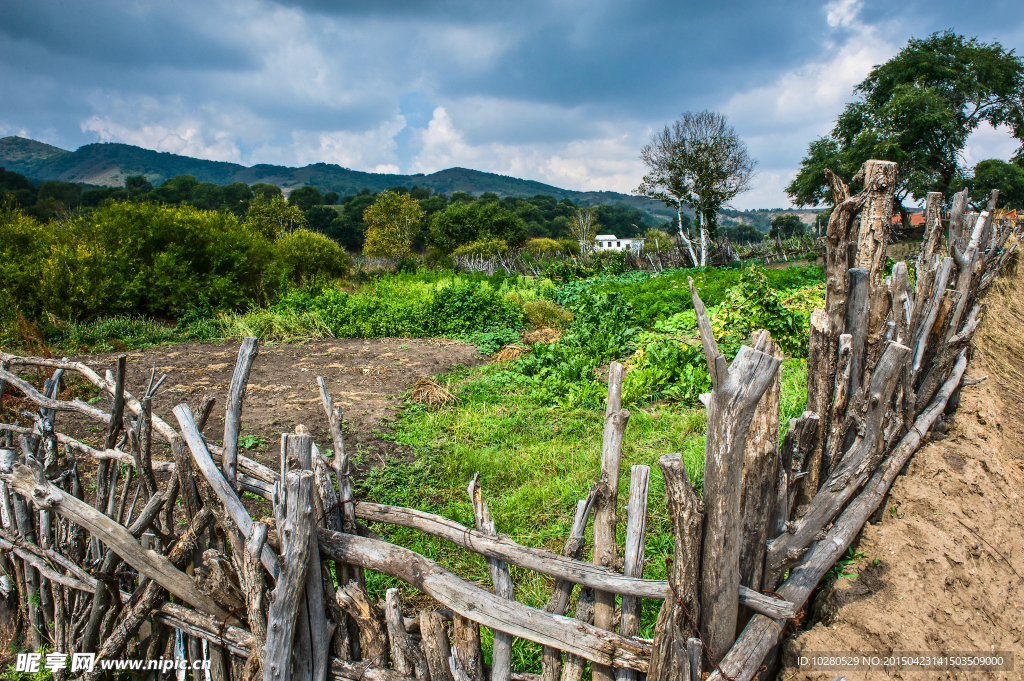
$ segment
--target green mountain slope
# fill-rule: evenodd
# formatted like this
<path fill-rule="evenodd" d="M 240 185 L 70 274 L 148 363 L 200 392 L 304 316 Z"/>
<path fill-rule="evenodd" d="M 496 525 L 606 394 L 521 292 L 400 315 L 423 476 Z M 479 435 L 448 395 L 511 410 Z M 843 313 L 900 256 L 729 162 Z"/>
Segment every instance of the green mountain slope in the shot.
<path fill-rule="evenodd" d="M 452 168 L 429 174 L 406 175 L 373 173 L 350 170 L 334 164 L 318 163 L 299 168 L 264 164 L 248 167 L 239 164 L 204 160 L 117 143 L 101 143 L 85 145 L 72 152 L 32 140 L 13 136 L 0 139 L 0 167 L 42 180 L 57 180 L 103 186 L 123 186 L 125 178 L 132 175 L 145 175 L 155 186 L 176 175 L 191 174 L 201 181 L 224 185 L 239 181 L 249 183 L 264 182 L 276 184 L 287 190 L 306 185 L 314 185 L 322 191 L 337 191 L 340 195 L 353 194 L 365 188 L 375 192 L 393 187 L 418 185 L 442 192 L 464 191 L 476 195 L 491 191 L 501 196 L 529 197 L 539 194 L 551 195 L 557 199 L 568 198 L 581 205 L 613 204 L 637 208 L 661 220 L 671 219 L 675 214 L 659 202 L 616 192 L 583 192 L 563 189 L 539 182 L 462 168 Z"/>

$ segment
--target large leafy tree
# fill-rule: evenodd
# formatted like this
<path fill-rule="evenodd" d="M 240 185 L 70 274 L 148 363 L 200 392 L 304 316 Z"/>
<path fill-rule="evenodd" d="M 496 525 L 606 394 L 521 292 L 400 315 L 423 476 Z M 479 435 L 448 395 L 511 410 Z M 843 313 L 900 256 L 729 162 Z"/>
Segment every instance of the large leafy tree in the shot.
<path fill-rule="evenodd" d="M 370 257 L 400 258 L 410 254 L 414 237 L 420 230 L 424 213 L 417 200 L 408 195 L 388 190 L 378 194 L 373 204 L 364 211 L 363 218 L 367 226 L 363 251 L 364 255 Z"/>
<path fill-rule="evenodd" d="M 1000 205 L 1010 208 L 1024 208 L 1024 168 L 998 159 L 989 159 L 980 162 L 975 166 L 973 177 L 969 183 L 971 189 L 970 196 L 971 202 L 975 208 L 981 208 L 986 204 L 993 189 L 1000 189 Z"/>
<path fill-rule="evenodd" d="M 856 88 L 857 99 L 846 106 L 830 134 L 812 142 L 798 174 L 786 190 L 796 205 L 831 203 L 832 197 L 825 174 L 827 168 L 849 183 L 864 161 L 873 158 L 898 162 L 900 171 L 893 195 L 906 221 L 902 203 L 908 196 L 920 200 L 930 191 L 939 191 L 948 197 L 955 188 L 955 180 L 963 176 L 962 151 L 970 134 L 981 125 L 1008 126 L 1015 139 L 1024 140 L 1024 61 L 997 42 L 985 43 L 944 30 L 923 39 L 912 39 L 897 55 L 884 64 L 875 67 Z"/>
<path fill-rule="evenodd" d="M 634 193 L 660 200 L 677 210 L 679 225 L 683 225 L 683 208 L 688 207 L 695 211 L 701 230 L 701 247 L 700 264 L 705 266 L 707 258 L 707 236 L 716 232 L 718 210 L 737 195 L 749 189 L 756 163 L 749 155 L 745 145 L 723 114 L 704 110 L 700 112 L 686 112 L 675 122 L 654 135 L 651 140 L 641 151 L 641 159 L 650 170 Z M 689 241 L 680 228 L 680 237 L 689 245 Z"/>

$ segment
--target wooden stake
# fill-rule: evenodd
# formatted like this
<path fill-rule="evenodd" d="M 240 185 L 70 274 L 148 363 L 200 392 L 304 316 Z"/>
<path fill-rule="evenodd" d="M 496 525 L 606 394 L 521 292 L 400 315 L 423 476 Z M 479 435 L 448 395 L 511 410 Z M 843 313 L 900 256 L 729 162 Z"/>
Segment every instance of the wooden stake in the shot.
<path fill-rule="evenodd" d="M 229 389 L 223 441 L 224 450 L 221 465 L 224 476 L 230 486 L 237 490 L 237 466 L 238 444 L 241 422 L 241 414 L 245 389 L 253 362 L 258 353 L 258 340 L 253 337 L 246 337 L 239 348 L 236 364 Z"/>
<path fill-rule="evenodd" d="M 740 579 L 739 566 L 742 531 L 740 508 L 743 457 L 748 430 L 758 403 L 775 378 L 782 360 L 744 345 L 730 366 L 718 349 L 705 308 L 690 277 L 689 284 L 698 322 L 698 327 L 713 386 L 708 408 L 708 426 L 705 456 L 704 495 L 705 519 L 701 589 L 701 628 L 711 655 L 717 659 L 726 653 L 735 639 L 737 622 Z"/>

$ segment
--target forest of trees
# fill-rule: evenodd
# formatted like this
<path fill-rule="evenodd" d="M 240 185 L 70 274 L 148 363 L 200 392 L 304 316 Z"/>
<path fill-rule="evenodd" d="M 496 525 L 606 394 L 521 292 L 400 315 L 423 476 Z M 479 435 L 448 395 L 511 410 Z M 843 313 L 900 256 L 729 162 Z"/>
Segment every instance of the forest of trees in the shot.
<path fill-rule="evenodd" d="M 124 187 L 90 187 L 62 181 L 33 182 L 21 174 L 0 169 L 0 196 L 8 196 L 29 215 L 43 222 L 68 212 L 94 210 L 109 201 L 151 202 L 162 205 L 194 207 L 203 210 L 228 212 L 243 220 L 257 195 L 268 201 L 284 195 L 277 185 L 262 183 L 250 185 L 240 182 L 224 185 L 198 181 L 193 175 L 178 175 L 155 187 L 143 176 L 128 176 Z M 540 238 L 563 239 L 571 237 L 567 224 L 579 206 L 569 199 L 557 200 L 549 195 L 537 195 L 530 198 L 500 197 L 491 191 L 475 196 L 460 190 L 447 194 L 416 186 L 410 188 L 399 186 L 389 190 L 416 200 L 424 214 L 423 227 L 413 240 L 413 249 L 418 252 L 425 251 L 435 215 L 444 214 L 438 222 L 449 226 L 472 215 L 473 239 L 481 232 L 508 232 L 510 245 L 518 245 L 527 239 Z M 366 228 L 363 215 L 378 195 L 367 189 L 342 197 L 332 190 L 324 193 L 314 186 L 302 186 L 291 191 L 286 202 L 300 211 L 308 229 L 324 234 L 352 252 L 362 251 Z M 634 238 L 653 226 L 641 210 L 622 206 L 602 204 L 592 207 L 603 232 Z M 451 250 L 465 242 L 453 233 L 444 242 L 444 250 Z M 500 221 L 505 227 L 490 229 L 490 222 Z"/>

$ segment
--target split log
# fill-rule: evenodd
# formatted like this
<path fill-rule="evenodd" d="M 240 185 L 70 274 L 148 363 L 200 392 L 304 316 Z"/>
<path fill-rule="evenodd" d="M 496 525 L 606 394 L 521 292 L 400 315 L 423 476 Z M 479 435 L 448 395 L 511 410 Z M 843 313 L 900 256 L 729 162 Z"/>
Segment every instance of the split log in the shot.
<path fill-rule="evenodd" d="M 419 616 L 422 639 L 421 646 L 426 659 L 431 681 L 455 681 L 448 662 L 451 656 L 450 642 L 443 622 L 437 614 L 429 610 L 421 610 Z M 492 673 L 492 680 L 494 677 L 495 669 Z"/>
<path fill-rule="evenodd" d="M 327 672 L 329 645 L 320 557 L 315 538 L 311 533 L 309 540 L 311 544 L 310 549 L 309 565 L 306 574 L 305 602 L 308 625 L 312 681 L 325 681 Z M 297 469 L 312 473 L 314 444 L 311 437 L 304 432 L 306 428 L 296 425 L 296 435 L 285 435 L 282 439 L 282 462 L 294 471 L 293 464 L 297 464 Z M 319 496 L 315 490 L 316 477 L 313 473 L 314 491 L 312 495 L 313 509 L 313 522 L 320 526 L 325 514 Z M 298 626 L 302 626 L 301 620 Z"/>
<path fill-rule="evenodd" d="M 644 559 L 644 546 L 646 535 L 646 526 L 650 470 L 649 466 L 638 465 L 631 467 L 631 479 L 627 510 L 626 544 L 624 554 L 624 575 L 631 577 L 642 578 Z M 639 598 L 625 595 L 622 599 L 619 633 L 624 636 L 636 637 L 639 632 L 641 603 Z M 636 675 L 633 670 L 616 670 L 616 681 L 635 681 Z"/>
<path fill-rule="evenodd" d="M 340 606 L 358 624 L 360 645 L 364 660 L 375 666 L 387 667 L 389 645 L 386 623 L 382 614 L 369 600 L 366 594 L 357 582 L 353 581 L 337 590 L 336 597 Z M 447 656 L 444 664 L 447 668 Z"/>
<path fill-rule="evenodd" d="M 743 535 L 740 553 L 740 583 L 756 591 L 761 588 L 763 566 L 770 521 L 774 489 L 778 479 L 778 445 L 781 386 L 781 372 L 776 372 L 775 376 L 756 407 L 748 430 L 743 457 L 743 472 L 740 508 Z M 773 341 L 767 330 L 755 331 L 754 348 L 771 356 L 783 357 L 781 350 Z M 749 613 L 741 619 L 749 619 Z"/>
<path fill-rule="evenodd" d="M 586 500 L 579 500 L 569 536 L 563 549 L 562 555 L 577 561 L 581 558 L 585 542 L 585 532 L 587 522 L 596 492 L 593 488 Z M 562 578 L 557 578 L 545 610 L 556 615 L 564 615 L 575 583 Z M 561 651 L 553 647 L 545 646 L 542 652 L 542 681 L 558 681 L 561 671 Z"/>
<path fill-rule="evenodd" d="M 833 369 L 830 356 L 832 337 L 828 328 L 828 318 L 824 310 L 815 307 L 810 318 L 810 327 L 809 354 L 807 364 L 808 377 L 807 386 L 808 393 L 807 410 L 817 415 L 825 414 L 827 418 L 817 418 L 813 437 L 807 441 L 810 448 L 800 470 L 806 474 L 796 494 L 795 503 L 797 507 L 809 505 L 819 487 L 823 453 L 827 434 L 823 427 L 829 421 L 827 417 L 833 395 L 831 379 Z M 782 522 L 788 520 L 789 503 L 787 506 L 787 515 Z"/>
<path fill-rule="evenodd" d="M 453 675 L 460 681 L 485 681 L 484 660 L 481 648 L 479 625 L 466 618 L 456 614 L 453 623 L 454 654 L 451 659 Z"/>
<path fill-rule="evenodd" d="M 259 522 L 253 524 L 239 561 L 240 565 L 239 574 L 241 584 L 245 592 L 247 618 L 253 638 L 253 644 L 246 667 L 245 679 L 262 678 L 262 673 L 267 631 L 267 607 L 265 593 L 266 585 L 261 560 L 269 528 L 265 523 Z"/>
<path fill-rule="evenodd" d="M 32 499 L 37 507 L 55 511 L 71 521 L 81 525 L 95 535 L 102 538 L 103 542 L 140 573 L 150 578 L 194 607 L 221 619 L 234 623 L 238 621 L 195 587 L 191 580 L 164 557 L 152 551 L 145 550 L 126 528 L 114 523 L 108 518 L 83 502 L 64 492 L 46 480 L 37 462 L 27 465 L 15 464 L 12 474 L 3 476 L 15 491 Z"/>
<path fill-rule="evenodd" d="M 280 536 L 283 564 L 289 568 L 280 572 L 270 605 L 267 622 L 267 637 L 263 670 L 265 681 L 286 681 L 290 678 L 293 641 L 297 615 L 304 591 L 311 547 L 310 536 L 315 526 L 312 517 L 312 500 L 313 488 L 312 473 L 305 471 L 292 471 L 285 476 L 284 485 L 279 485 L 275 511 Z"/>
<path fill-rule="evenodd" d="M 565 664 L 562 670 L 561 681 L 581 681 L 585 670 L 586 658 L 567 651 Z M 589 588 L 582 588 L 580 593 L 573 619 L 590 624 L 593 620 L 594 590 Z"/>
<path fill-rule="evenodd" d="M 229 389 L 225 420 L 221 468 L 228 485 L 237 490 L 237 468 L 238 440 L 240 432 L 244 392 L 252 365 L 258 353 L 258 338 L 246 337 L 241 344 Z"/>
<path fill-rule="evenodd" d="M 689 284 L 698 322 L 698 328 L 713 387 L 708 406 L 708 428 L 705 455 L 704 494 L 705 525 L 703 540 L 700 622 L 706 644 L 715 659 L 725 654 L 736 637 L 740 580 L 739 567 L 742 521 L 739 511 L 745 441 L 757 404 L 774 379 L 781 364 L 780 358 L 743 346 L 730 366 L 718 349 L 705 308 L 690 277 Z"/>
<path fill-rule="evenodd" d="M 801 607 L 822 577 L 844 553 L 859 533 L 864 524 L 882 501 L 900 471 L 921 444 L 924 436 L 944 410 L 950 396 L 959 385 L 967 364 L 966 356 L 962 353 L 952 372 L 935 399 L 874 473 L 863 491 L 846 509 L 827 534 L 808 551 L 803 562 L 792 570 L 789 578 L 779 589 L 779 594 Z M 764 657 L 777 643 L 784 629 L 785 621 L 758 615 L 751 620 L 720 665 L 724 675 L 716 671 L 706 681 L 750 681 L 761 667 Z"/>
<path fill-rule="evenodd" d="M 674 538 L 674 555 L 663 605 L 656 625 L 648 681 L 663 681 L 685 678 L 685 659 L 676 652 L 684 648 L 686 640 L 697 633 L 700 613 L 700 598 L 699 589 L 703 508 L 700 498 L 690 483 L 681 456 L 677 454 L 667 454 L 658 459 L 665 485 L 667 506 L 672 523 Z"/>
<path fill-rule="evenodd" d="M 398 578 L 436 599 L 457 613 L 482 625 L 507 632 L 513 635 L 574 653 L 603 664 L 646 671 L 650 645 L 638 639 L 631 639 L 502 598 L 466 582 L 436 563 L 410 550 L 381 541 L 327 530 L 318 530 L 320 552 L 340 562 L 353 563 Z"/>
<path fill-rule="evenodd" d="M 493 536 L 471 529 L 444 517 L 413 509 L 359 501 L 353 504 L 355 515 L 363 519 L 417 529 L 487 557 L 549 575 L 573 584 L 581 584 L 614 593 L 645 598 L 664 598 L 665 581 L 647 580 L 625 576 L 609 568 L 580 561 L 567 556 L 561 556 L 546 549 L 523 546 L 504 536 Z"/>
<path fill-rule="evenodd" d="M 816 536 L 833 520 L 871 474 L 884 441 L 881 435 L 882 419 L 890 406 L 897 383 L 902 376 L 902 371 L 911 350 L 901 344 L 889 343 L 873 374 L 865 398 L 866 411 L 856 426 L 856 440 L 841 459 L 812 502 L 805 517 L 797 524 L 792 533 L 787 532 L 772 541 L 768 548 L 766 563 L 766 574 L 770 582 L 776 581 L 783 570 L 796 564 Z"/>
<path fill-rule="evenodd" d="M 620 472 L 621 452 L 624 433 L 630 414 L 627 410 L 621 408 L 624 368 L 622 364 L 613 361 L 609 368 L 608 390 L 602 447 L 602 464 L 595 510 L 593 563 L 610 568 L 617 563 L 616 527 L 617 523 L 616 513 Z M 615 625 L 616 593 L 605 591 L 594 591 L 594 625 L 602 629 L 613 630 Z M 605 665 L 592 665 L 593 681 L 614 681 L 614 671 Z"/>
<path fill-rule="evenodd" d="M 386 591 L 385 617 L 392 658 L 395 670 L 407 676 L 414 672 L 416 679 L 429 680 L 430 678 L 426 660 L 418 644 L 409 637 L 405 627 L 400 606 L 398 589 L 391 588 Z M 468 664 L 470 660 L 463 658 L 463 664 Z M 459 654 L 458 639 L 457 634 L 457 654 Z M 463 648 L 462 653 L 467 652 Z"/>
<path fill-rule="evenodd" d="M 493 633 L 492 664 L 492 672 L 491 681 L 508 681 L 511 670 L 511 656 L 512 634 L 495 628 Z M 476 473 L 469 485 L 468 490 L 474 509 L 476 528 L 482 534 L 493 537 L 497 535 L 495 523 L 483 499 L 479 481 L 479 473 Z M 496 596 L 511 600 L 515 599 L 514 588 L 506 563 L 500 559 L 488 558 L 487 561 Z M 431 679 L 434 681 L 434 671 L 431 666 Z M 425 650 L 429 662 L 430 652 Z M 421 628 L 423 618 L 421 612 Z"/>

